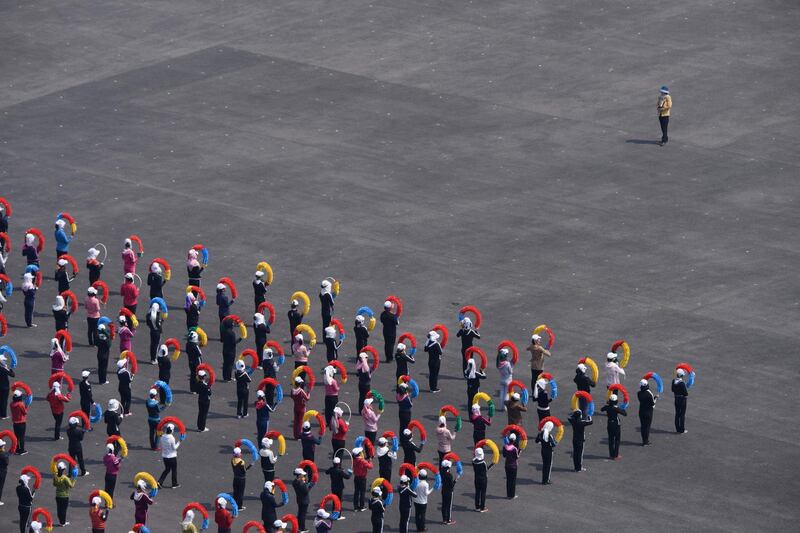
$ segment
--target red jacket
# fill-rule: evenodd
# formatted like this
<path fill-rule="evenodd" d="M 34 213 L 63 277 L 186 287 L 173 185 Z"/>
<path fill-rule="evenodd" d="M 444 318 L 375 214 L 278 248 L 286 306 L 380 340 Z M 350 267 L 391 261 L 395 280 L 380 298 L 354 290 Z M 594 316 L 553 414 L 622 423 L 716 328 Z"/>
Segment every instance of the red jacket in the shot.
<path fill-rule="evenodd" d="M 17 401 L 11 403 L 10 407 L 12 416 L 12 422 L 15 424 L 25 423 L 28 410 L 25 405 L 24 401 Z"/>
<path fill-rule="evenodd" d="M 131 283 L 126 282 L 121 285 L 120 289 L 120 293 L 123 298 L 123 304 L 126 306 L 131 306 L 136 304 L 138 299 L 139 290 L 134 283 L 130 282 Z"/>
<path fill-rule="evenodd" d="M 215 514 L 215 523 L 222 529 L 231 529 L 233 522 L 233 517 L 231 513 L 226 509 L 219 507 L 217 507 Z"/>
<path fill-rule="evenodd" d="M 54 415 L 63 414 L 65 409 L 64 405 L 70 398 L 61 394 L 55 394 L 52 390 L 46 398 L 50 405 L 51 411 Z"/>
<path fill-rule="evenodd" d="M 291 396 L 294 403 L 294 408 L 295 412 L 301 411 L 305 411 L 306 404 L 308 403 L 310 396 L 305 390 L 296 388 L 292 390 Z"/>
<path fill-rule="evenodd" d="M 355 478 L 366 478 L 368 474 L 368 470 L 373 469 L 373 463 L 361 457 L 355 457 L 353 464 L 353 470 Z"/>
<path fill-rule="evenodd" d="M 332 435 L 332 439 L 337 440 L 345 440 L 349 427 L 347 423 L 344 419 L 340 418 L 336 421 L 337 431 Z"/>

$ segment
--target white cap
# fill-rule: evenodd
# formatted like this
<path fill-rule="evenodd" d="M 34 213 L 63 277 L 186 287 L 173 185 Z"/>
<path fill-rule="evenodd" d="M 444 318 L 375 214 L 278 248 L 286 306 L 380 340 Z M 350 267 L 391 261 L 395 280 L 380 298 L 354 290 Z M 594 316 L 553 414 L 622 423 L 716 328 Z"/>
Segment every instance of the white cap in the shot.
<path fill-rule="evenodd" d="M 443 468 L 450 468 L 452 465 L 451 461 L 446 459 L 442 461 L 440 466 Z"/>
<path fill-rule="evenodd" d="M 148 392 L 150 396 L 156 396 L 158 393 L 157 389 L 154 388 L 150 389 L 149 392 Z"/>
<path fill-rule="evenodd" d="M 108 453 L 113 453 L 114 451 L 114 446 L 111 442 L 106 445 L 106 449 Z"/>
<path fill-rule="evenodd" d="M 237 360 L 235 365 L 237 370 L 241 370 L 240 371 L 245 369 L 245 364 L 243 360 Z"/>
<path fill-rule="evenodd" d="M 79 423 L 79 419 L 76 417 L 70 417 L 68 420 L 68 424 L 71 425 L 76 425 Z"/>
<path fill-rule="evenodd" d="M 461 322 L 464 327 L 471 327 L 472 325 L 472 320 L 468 317 L 464 317 Z"/>
<path fill-rule="evenodd" d="M 471 407 L 471 411 L 474 413 L 480 412 L 480 405 L 478 404 L 473 404 Z"/>
<path fill-rule="evenodd" d="M 363 448 L 361 447 L 356 447 L 352 449 L 352 452 L 354 456 L 361 454 L 363 452 Z"/>
<path fill-rule="evenodd" d="M 474 457 L 479 460 L 483 460 L 484 458 L 484 452 L 482 448 L 476 448 L 474 452 Z"/>
<path fill-rule="evenodd" d="M 411 480 L 410 479 L 407 475 L 403 474 L 402 476 L 401 474 L 400 481 L 403 483 L 407 483 Z"/>
<path fill-rule="evenodd" d="M 255 277 L 259 278 L 264 276 L 264 272 L 260 270 L 259 270 L 254 273 Z"/>
<path fill-rule="evenodd" d="M 296 384 L 297 383 L 300 384 L 304 383 L 304 381 L 302 377 L 300 376 L 296 376 L 294 380 Z"/>
<path fill-rule="evenodd" d="M 424 469 L 420 469 L 418 472 L 418 477 L 421 479 L 426 479 L 427 477 L 427 471 Z"/>
<path fill-rule="evenodd" d="M 226 285 L 222 283 L 218 283 L 216 287 L 217 290 L 224 290 L 226 287 Z"/>
<path fill-rule="evenodd" d="M 82 377 L 84 378 L 89 377 L 90 373 L 90 371 L 88 370 L 83 370 L 81 374 Z"/>
<path fill-rule="evenodd" d="M 111 410 L 116 410 L 119 406 L 119 401 L 113 398 L 108 401 L 108 409 Z"/>
<path fill-rule="evenodd" d="M 1 437 L 0 440 L 0 448 L 5 447 L 7 443 Z"/>
<path fill-rule="evenodd" d="M 290 305 L 293 307 L 297 307 L 299 305 L 299 301 L 295 299 L 293 299 L 292 301 L 291 299 Z"/>
<path fill-rule="evenodd" d="M 264 488 L 268 490 L 268 491 L 272 491 L 274 484 L 272 481 L 266 481 L 264 484 Z"/>
<path fill-rule="evenodd" d="M 338 456 L 333 458 L 333 464 L 339 464 L 341 463 L 341 459 Z"/>
<path fill-rule="evenodd" d="M 125 316 L 124 315 L 120 315 L 118 318 L 118 322 L 123 323 L 123 324 L 127 323 L 127 320 Z"/>
<path fill-rule="evenodd" d="M 378 441 L 379 446 L 384 446 L 388 444 L 388 440 L 384 437 L 380 437 L 379 436 Z"/>
<path fill-rule="evenodd" d="M 533 334 L 531 338 L 533 342 L 534 341 L 540 341 L 542 337 L 541 336 L 537 334 Z"/>
<path fill-rule="evenodd" d="M 119 368 L 123 368 L 127 363 L 127 358 L 122 358 L 124 359 L 120 359 L 117 363 L 117 367 Z"/>
<path fill-rule="evenodd" d="M 643 379 L 641 380 L 640 381 L 640 387 L 643 387 L 648 385 L 648 381 L 644 379 Z"/>
<path fill-rule="evenodd" d="M 676 371 L 676 375 L 680 377 L 681 377 L 685 376 L 685 372 L 684 369 L 680 368 L 679 367 Z"/>
<path fill-rule="evenodd" d="M 60 383 L 57 381 L 52 384 L 52 390 L 57 392 L 60 391 L 61 387 Z"/>
<path fill-rule="evenodd" d="M 542 378 L 541 378 L 536 381 L 536 386 L 543 389 L 547 387 L 548 382 L 546 379 Z"/>
<path fill-rule="evenodd" d="M 377 486 L 372 489 L 372 494 L 373 494 L 380 497 L 382 495 L 382 491 L 380 487 L 378 486 Z"/>
<path fill-rule="evenodd" d="M 514 392 L 512 395 L 512 398 L 515 400 L 520 400 L 520 394 L 518 392 Z"/>
<path fill-rule="evenodd" d="M 102 501 L 102 499 L 98 496 L 94 496 L 91 501 L 92 505 L 96 505 L 97 506 L 101 505 Z"/>
<path fill-rule="evenodd" d="M 262 398 L 265 397 L 265 394 L 263 390 L 259 389 L 256 393 L 258 398 Z"/>
<path fill-rule="evenodd" d="M 365 317 L 359 314 L 360 315 L 356 315 L 355 320 L 357 323 L 361 324 L 365 321 Z"/>
<path fill-rule="evenodd" d="M 388 309 L 392 307 L 392 302 L 387 300 L 388 301 L 385 301 L 383 305 L 385 309 Z"/>
<path fill-rule="evenodd" d="M 223 509 L 227 507 L 227 500 L 224 498 L 221 497 L 216 500 L 217 505 Z"/>
<path fill-rule="evenodd" d="M 499 353 L 505 356 L 508 356 L 509 354 L 510 353 L 508 348 L 502 348 Z"/>
<path fill-rule="evenodd" d="M 617 354 L 614 352 L 608 352 L 607 355 L 607 360 L 611 361 L 612 360 L 616 358 L 617 358 Z"/>
<path fill-rule="evenodd" d="M 150 271 L 153 273 L 160 274 L 161 272 L 161 267 L 159 263 L 155 262 L 153 262 L 150 267 Z"/>
<path fill-rule="evenodd" d="M 373 402 L 374 401 L 373 398 L 366 398 L 364 401 L 364 405 L 367 406 L 371 405 Z"/>
<path fill-rule="evenodd" d="M 273 440 L 269 438 L 265 437 L 261 439 L 261 445 L 266 448 L 270 448 L 273 443 Z"/>
<path fill-rule="evenodd" d="M 446 417 L 444 416 L 439 416 L 438 418 L 438 422 L 441 426 L 442 425 L 446 424 Z"/>
<path fill-rule="evenodd" d="M 413 432 L 409 429 L 407 428 L 403 430 L 403 434 L 406 436 L 410 436 L 412 433 Z"/>
<path fill-rule="evenodd" d="M 23 396 L 23 391 L 19 389 L 15 389 L 13 395 L 14 398 L 18 398 Z"/>
<path fill-rule="evenodd" d="M 321 287 L 330 287 L 331 285 L 330 281 L 326 279 L 321 281 Z"/>
<path fill-rule="evenodd" d="M 300 335 L 299 333 L 295 335 L 294 338 L 297 341 L 303 341 L 303 337 L 301 333 Z"/>
<path fill-rule="evenodd" d="M 330 513 L 329 513 L 324 509 L 320 508 L 319 510 L 318 508 L 316 515 L 322 519 L 326 519 L 330 517 Z"/>
<path fill-rule="evenodd" d="M 132 246 L 132 240 L 130 238 L 126 238 L 124 241 L 124 245 L 127 246 Z"/>
<path fill-rule="evenodd" d="M 174 431 L 175 427 L 174 424 L 171 423 L 166 425 L 166 429 L 170 431 L 170 432 Z"/>
<path fill-rule="evenodd" d="M 57 265 L 60 266 L 66 266 L 68 263 L 68 261 L 62 258 L 60 258 L 59 260 L 58 258 Z"/>
<path fill-rule="evenodd" d="M 198 371 L 198 376 L 203 377 L 204 377 L 208 374 L 207 373 L 206 371 L 201 369 L 201 370 Z"/>
<path fill-rule="evenodd" d="M 512 442 L 516 441 L 516 434 L 512 432 L 512 433 L 509 434 L 508 437 L 507 437 L 510 442 Z"/>
<path fill-rule="evenodd" d="M 344 415 L 343 414 L 343 412 L 342 408 L 341 408 L 337 406 L 337 407 L 334 408 L 334 413 L 340 416 Z"/>
<path fill-rule="evenodd" d="M 239 447 L 235 447 L 233 450 L 234 457 L 235 456 L 240 456 L 242 452 L 241 448 Z"/>
<path fill-rule="evenodd" d="M 57 295 L 55 299 L 55 304 L 53 304 L 52 308 L 57 311 L 62 309 L 65 307 L 65 303 L 64 299 L 61 295 Z"/>
<path fill-rule="evenodd" d="M 146 489 L 147 487 L 147 485 L 145 481 L 141 479 L 137 481 L 137 487 L 142 489 Z"/>
<path fill-rule="evenodd" d="M 403 351 L 406 350 L 406 345 L 403 343 L 398 343 L 396 348 L 398 352 L 399 351 Z"/>
<path fill-rule="evenodd" d="M 287 523 L 282 521 L 279 519 L 278 519 L 273 522 L 273 527 L 282 529 L 288 526 L 288 524 Z"/>
<path fill-rule="evenodd" d="M 30 524 L 31 529 L 35 532 L 37 532 L 41 531 L 43 526 L 41 522 L 37 521 L 32 521 Z"/>
<path fill-rule="evenodd" d="M 586 372 L 588 367 L 584 364 L 583 363 L 579 363 L 577 366 L 578 369 L 583 373 L 585 373 Z"/>
<path fill-rule="evenodd" d="M 436 340 L 437 342 L 440 337 L 440 336 L 437 331 L 432 330 L 428 332 L 427 336 L 430 340 L 435 342 Z"/>
<path fill-rule="evenodd" d="M 610 401 L 615 402 L 618 400 L 618 396 L 615 394 L 611 394 L 609 398 Z"/>
<path fill-rule="evenodd" d="M 310 429 L 311 425 L 309 421 L 305 421 L 302 426 L 303 429 Z"/>
<path fill-rule="evenodd" d="M 95 295 L 97 294 L 97 290 L 93 287 L 90 286 L 87 290 L 87 294 L 91 295 Z"/>
<path fill-rule="evenodd" d="M 134 278 L 134 277 L 133 273 L 127 272 L 129 273 L 126 273 L 124 277 L 125 277 L 126 280 L 133 280 Z"/>
<path fill-rule="evenodd" d="M 63 219 L 59 218 L 60 219 L 56 219 L 55 224 L 56 225 L 60 228 L 62 228 L 65 226 L 65 222 Z"/>
<path fill-rule="evenodd" d="M 295 476 L 300 475 L 306 475 L 306 471 L 302 468 L 298 468 L 295 468 L 293 473 L 294 473 Z"/>

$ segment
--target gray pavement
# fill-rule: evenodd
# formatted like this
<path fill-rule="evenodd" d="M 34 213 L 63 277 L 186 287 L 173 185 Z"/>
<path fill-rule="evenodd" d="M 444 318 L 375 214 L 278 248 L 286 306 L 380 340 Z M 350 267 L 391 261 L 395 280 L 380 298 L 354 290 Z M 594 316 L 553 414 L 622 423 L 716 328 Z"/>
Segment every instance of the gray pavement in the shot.
<path fill-rule="evenodd" d="M 800 9 L 794 2 L 672 2 L 659 5 L 616 2 L 341 2 L 83 3 L 70 0 L 56 5 L 39 1 L 0 3 L 0 194 L 13 202 L 11 276 L 18 285 L 22 259 L 18 254 L 25 228 L 38 225 L 48 237 L 45 272 L 55 262 L 51 228 L 56 213 L 66 209 L 79 220 L 73 254 L 82 263 L 87 247 L 103 241 L 112 252 L 104 277 L 115 290 L 120 278 L 119 246 L 131 232 L 145 240 L 145 259 L 167 257 L 175 272 L 165 296 L 175 309 L 166 323 L 167 336 L 183 336 L 183 262 L 188 246 L 203 241 L 212 253 L 205 284 L 230 275 L 243 293 L 233 310 L 247 318 L 252 310 L 250 280 L 256 263 L 267 258 L 277 274 L 268 296 L 280 312 L 273 337 L 287 341 L 286 301 L 293 290 L 307 290 L 315 304 L 318 281 L 329 274 L 343 281 L 336 312 L 349 328 L 359 305 L 379 308 L 386 294 L 400 294 L 407 308 L 400 327 L 422 338 L 433 323 L 445 322 L 455 334 L 458 306 L 473 303 L 484 312 L 481 346 L 491 355 L 504 337 L 524 345 L 532 326 L 546 321 L 559 335 L 549 367 L 563 389 L 553 411 L 565 418 L 575 362 L 585 354 L 601 360 L 614 338 L 626 338 L 632 346 L 629 388 L 648 370 L 667 376 L 679 360 L 694 364 L 699 378 L 690 398 L 687 436 L 673 434 L 671 393 L 658 404 L 652 448 L 639 448 L 635 408 L 623 425 L 622 462 L 608 462 L 602 418 L 589 430 L 586 473 L 571 472 L 569 434 L 557 449 L 553 486 L 538 485 L 540 457 L 533 444 L 524 455 L 518 500 L 506 501 L 502 468 L 490 471 L 489 514 L 472 514 L 472 472 L 457 484 L 455 518 L 465 531 L 523 530 L 789 531 L 796 527 L 800 450 L 794 409 L 799 295 L 794 266 L 798 258 L 798 134 L 796 130 Z M 254 435 L 255 419 L 236 420 L 233 385 L 216 386 L 209 433 L 190 432 L 179 456 L 182 489 L 161 491 L 149 517 L 153 533 L 179 531 L 180 508 L 192 499 L 209 503 L 230 484 L 229 450 L 235 439 Z M 11 326 L 5 339 L 21 356 L 19 375 L 40 391 L 44 389 L 54 283 L 49 279 L 37 299 L 39 329 L 23 329 L 21 294 L 14 294 L 4 310 Z M 118 504 L 107 530 L 126 532 L 134 517 L 126 483 L 140 470 L 160 473 L 160 459 L 146 447 L 144 397 L 156 370 L 144 364 L 135 385 L 135 414 L 122 427 L 134 450 L 122 470 Z M 29 426 L 31 455 L 13 459 L 0 510 L 2 530 L 16 530 L 15 475 L 25 463 L 43 467 L 67 445 L 47 440 L 52 425 L 47 403 L 38 399 Z M 432 430 L 438 406 L 464 397 L 454 338 L 446 351 L 444 391 L 435 397 L 424 390 L 413 411 Z M 102 433 L 98 430 L 85 440 L 91 476 L 79 479 L 70 513 L 73 530 L 87 530 L 85 496 L 102 481 Z M 669 145 L 659 148 L 655 103 L 660 85 L 670 85 L 675 100 Z M 173 371 L 177 402 L 168 410 L 193 426 L 197 402 L 185 392 L 185 358 Z M 85 346 L 83 310 L 72 320 L 78 342 L 68 369 L 75 376 L 95 363 L 94 350 Z M 236 524 L 260 517 L 258 468 L 249 472 L 247 509 Z M 353 514 L 350 501 L 336 531 L 368 531 L 368 515 Z M 277 473 L 288 480 L 299 455 L 292 441 Z M 50 477 L 35 501 L 56 513 Z M 394 369 L 382 365 L 374 382 L 387 393 Z M 439 530 L 439 497 L 431 496 L 429 529 Z M 216 309 L 211 305 L 201 323 L 216 338 Z M 114 379 L 94 392 L 103 403 L 117 392 Z M 289 401 L 272 425 L 288 434 Z M 144 356 L 148 340 L 145 326 L 135 339 L 135 352 Z M 396 407 L 389 404 L 382 426 L 396 430 Z M 468 458 L 469 429 L 459 435 L 457 452 Z M 427 382 L 424 354 L 414 370 L 420 384 Z M 345 386 L 342 400 L 355 403 L 355 379 Z M 397 530 L 397 505 L 387 513 L 387 530 Z M 218 366 L 220 344 L 213 339 L 206 351 Z M 316 502 L 330 487 L 325 478 L 311 494 Z M 350 334 L 343 349 L 350 369 L 354 342 Z M 327 437 L 317 461 L 326 465 L 330 443 Z M 497 437 L 505 417 L 497 415 L 490 435 Z M 84 272 L 74 285 L 82 295 L 87 281 Z M 322 389 L 315 391 L 313 407 L 322 407 Z M 515 374 L 528 381 L 524 359 Z M 310 321 L 319 330 L 318 304 Z M 432 439 L 423 455 L 436 456 Z M 350 441 L 362 428 L 355 418 Z M 314 350 L 315 369 L 325 354 Z M 109 313 L 121 305 L 114 294 Z"/>

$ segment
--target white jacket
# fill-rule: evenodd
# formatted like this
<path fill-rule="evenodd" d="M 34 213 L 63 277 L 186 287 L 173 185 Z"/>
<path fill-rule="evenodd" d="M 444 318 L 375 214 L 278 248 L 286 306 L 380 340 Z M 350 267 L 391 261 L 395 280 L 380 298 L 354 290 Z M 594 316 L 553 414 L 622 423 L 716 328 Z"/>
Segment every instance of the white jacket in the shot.
<path fill-rule="evenodd" d="M 420 480 L 415 490 L 417 496 L 413 498 L 413 502 L 417 504 L 428 504 L 428 495 L 432 493 L 434 489 L 430 487 L 427 480 Z"/>
<path fill-rule="evenodd" d="M 605 369 L 606 382 L 607 388 L 613 384 L 620 384 L 620 376 L 625 377 L 625 370 L 616 363 L 612 361 L 608 361 L 606 364 Z"/>
<path fill-rule="evenodd" d="M 162 458 L 177 458 L 177 450 L 181 444 L 176 440 L 172 434 L 165 434 L 161 436 L 160 441 L 161 454 Z"/>

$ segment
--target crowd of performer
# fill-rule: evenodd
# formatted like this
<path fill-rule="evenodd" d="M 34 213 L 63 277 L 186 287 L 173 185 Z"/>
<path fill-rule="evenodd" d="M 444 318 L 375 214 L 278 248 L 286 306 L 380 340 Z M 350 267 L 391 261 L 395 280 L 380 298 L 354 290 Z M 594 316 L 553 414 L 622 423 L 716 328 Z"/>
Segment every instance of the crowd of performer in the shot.
<path fill-rule="evenodd" d="M 588 356 L 576 361 L 571 401 L 563 402 L 565 384 L 544 369 L 554 354 L 555 334 L 546 324 L 534 328 L 525 349 L 529 355 L 530 381 L 518 379 L 521 355 L 513 341 L 503 340 L 493 352 L 493 366 L 481 344 L 481 312 L 473 305 L 461 308 L 456 325 L 459 350 L 449 352 L 447 324 L 434 324 L 425 336 L 427 390 L 421 390 L 416 337 L 399 327 L 405 318 L 401 298 L 387 296 L 380 314 L 365 306 L 345 313 L 336 304 L 341 282 L 331 277 L 320 282 L 320 327 L 310 315 L 311 299 L 300 290 L 291 296 L 286 314 L 289 342 L 278 341 L 274 329 L 284 321 L 268 298 L 273 274 L 270 264 L 260 261 L 252 278 L 253 304 L 245 303 L 232 279 L 221 276 L 208 297 L 203 287 L 208 278 L 208 248 L 198 244 L 187 251 L 185 299 L 168 307 L 163 288 L 173 279 L 172 267 L 161 257 L 143 264 L 144 246 L 134 234 L 122 241 L 118 272 L 106 268 L 108 250 L 100 242 L 88 250 L 85 263 L 89 286 L 76 287 L 82 273 L 71 251 L 78 224 L 68 213 L 58 213 L 53 231 L 55 256 L 46 254 L 45 236 L 35 228 L 11 230 L 11 202 L 0 198 L 0 334 L 0 420 L 11 418 L 12 428 L 0 430 L 0 506 L 8 471 L 19 471 L 16 489 L 20 533 L 36 532 L 53 525 L 69 526 L 71 520 L 91 526 L 93 533 L 104 532 L 109 513 L 131 513 L 131 531 L 197 531 L 215 521 L 220 533 L 230 532 L 240 520 L 255 466 L 264 476 L 258 480 L 262 517 L 236 526 L 246 531 L 330 531 L 345 518 L 345 500 L 352 501 L 352 512 L 369 512 L 373 531 L 380 532 L 393 513 L 401 532 L 427 530 L 435 491 L 444 526 L 454 524 L 454 489 L 465 469 L 471 465 L 474 488 L 474 510 L 483 514 L 493 466 L 504 463 L 506 498 L 517 498 L 517 473 L 529 441 L 540 449 L 542 485 L 551 485 L 554 451 L 569 426 L 574 472 L 583 472 L 586 427 L 595 423 L 595 408 L 605 415 L 609 459 L 619 461 L 622 426 L 632 403 L 624 383 L 632 371 L 630 347 L 623 339 L 613 343 L 601 368 Z M 174 390 L 190 391 L 196 406 L 195 430 L 209 433 L 208 413 L 220 387 L 236 396 L 235 418 L 255 418 L 254 439 L 238 439 L 230 454 L 231 489 L 216 495 L 211 509 L 190 500 L 173 525 L 148 523 L 148 509 L 158 498 L 158 489 L 180 489 L 178 461 L 188 424 L 169 414 Z M 55 516 L 36 497 L 41 481 L 40 468 L 13 464 L 28 452 L 28 410 L 33 396 L 45 396 L 53 417 L 53 441 L 66 440 L 66 453 L 55 455 L 50 465 L 55 489 Z M 115 489 L 128 455 L 127 436 L 136 441 L 146 428 L 142 417 L 131 420 L 134 395 L 145 397 L 147 447 L 162 458 L 164 469 L 157 478 L 146 472 L 124 472 L 134 478 L 135 489 L 128 499 Z M 463 375 L 464 404 L 441 406 L 430 440 L 414 404 L 420 394 L 438 395 L 442 369 Z M 88 516 L 75 517 L 69 504 L 87 472 L 83 442 L 104 440 L 103 489 L 87 491 Z M 36 332 L 53 327 L 48 343 L 51 371 L 46 391 L 13 347 L 17 338 Z M 648 447 L 655 409 L 664 385 L 657 372 L 645 372 L 636 386 L 641 445 Z M 690 365 L 679 362 L 671 372 L 675 432 L 684 434 L 687 397 L 696 375 Z M 213 349 L 200 321 L 208 306 L 216 307 L 221 348 Z M 292 402 L 292 435 L 284 435 L 269 424 L 274 414 L 288 409 Z M 51 319 L 35 321 L 41 291 L 52 291 Z M 117 392 L 104 404 L 95 400 L 93 386 L 107 387 L 114 378 Z M 121 306 L 110 318 L 102 314 L 113 308 L 109 286 L 118 287 Z M 287 446 L 296 446 L 303 460 L 294 466 L 284 458 Z M 19 317 L 8 317 L 8 301 L 20 297 L 23 311 Z M 346 386 L 357 392 L 358 401 L 352 407 L 339 399 Z M 147 350 L 133 352 L 143 326 L 148 329 Z M 353 346 L 339 317 L 352 313 Z M 20 256 L 12 256 L 12 234 L 23 235 Z M 154 364 L 153 381 L 143 377 L 139 366 Z M 172 326 L 179 307 L 183 308 L 186 325 Z M 462 460 L 454 449 L 463 442 L 471 450 Z M 472 425 L 472 441 L 460 432 L 465 421 Z M 394 365 L 394 378 L 373 385 L 373 379 L 390 373 Z M 8 334 L 9 319 L 27 326 Z M 37 419 L 33 430 L 39 433 L 49 424 Z M 279 509 L 291 503 L 294 512 L 280 515 Z M 80 336 L 89 345 L 72 349 Z M 329 478 L 329 491 L 320 489 L 324 477 Z M 234 314 L 248 312 L 247 321 Z M 180 334 L 167 338 L 166 329 Z M 319 413 L 311 403 L 324 405 Z"/>

